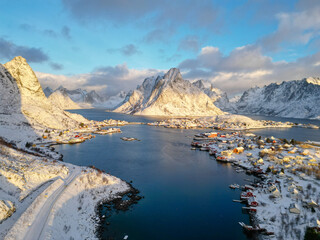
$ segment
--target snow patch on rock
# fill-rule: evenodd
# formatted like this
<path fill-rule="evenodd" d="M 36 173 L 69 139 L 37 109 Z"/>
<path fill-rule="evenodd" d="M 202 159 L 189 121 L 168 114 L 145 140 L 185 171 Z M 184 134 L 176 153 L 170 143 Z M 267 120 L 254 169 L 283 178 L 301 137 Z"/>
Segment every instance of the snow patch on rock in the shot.
<path fill-rule="evenodd" d="M 281 117 L 302 118 L 313 118 L 318 119 L 320 115 L 320 106 L 318 103 L 320 100 L 320 78 L 304 78 L 306 79 L 283 82 L 280 84 L 273 83 L 262 88 L 258 87 L 252 88 L 244 92 L 239 100 L 234 105 L 233 113 L 251 114 L 275 116 Z"/>

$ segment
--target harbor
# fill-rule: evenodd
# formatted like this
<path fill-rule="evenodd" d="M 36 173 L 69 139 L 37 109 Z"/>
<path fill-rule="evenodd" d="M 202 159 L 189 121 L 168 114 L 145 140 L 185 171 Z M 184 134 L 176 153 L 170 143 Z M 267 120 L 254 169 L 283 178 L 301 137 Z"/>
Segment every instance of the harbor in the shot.
<path fill-rule="evenodd" d="M 235 199 L 234 202 L 239 202 L 247 206 L 241 208 L 250 215 L 250 226 L 240 221 L 239 223 L 243 228 L 245 232 L 258 232 L 265 235 L 272 236 L 277 240 L 280 236 L 286 239 L 299 239 L 304 235 L 307 230 L 318 232 L 320 225 L 319 217 L 320 213 L 319 209 L 320 175 L 319 167 L 320 159 L 320 149 L 318 145 L 314 145 L 302 142 L 298 143 L 293 139 L 289 140 L 276 138 L 272 137 L 268 138 L 262 138 L 251 133 L 239 132 L 226 133 L 208 132 L 195 135 L 194 140 L 191 145 L 201 150 L 205 150 L 215 157 L 216 161 L 231 164 L 237 173 L 241 172 L 241 168 L 246 174 L 256 176 L 255 180 L 251 185 L 247 184 L 240 187 L 238 184 L 232 184 L 228 187 L 232 189 L 241 189 L 240 200 Z M 208 138 L 199 142 L 199 137 Z"/>

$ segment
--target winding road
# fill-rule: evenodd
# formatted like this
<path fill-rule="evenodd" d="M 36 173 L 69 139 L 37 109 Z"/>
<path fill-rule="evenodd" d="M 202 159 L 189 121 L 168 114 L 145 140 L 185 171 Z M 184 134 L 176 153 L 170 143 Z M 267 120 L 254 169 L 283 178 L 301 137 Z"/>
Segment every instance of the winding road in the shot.
<path fill-rule="evenodd" d="M 49 196 L 46 202 L 45 202 L 36 218 L 31 225 L 28 231 L 24 237 L 23 240 L 28 240 L 43 239 L 44 230 L 46 226 L 52 209 L 54 205 L 66 189 L 72 182 L 77 177 L 80 175 L 81 171 L 73 169 L 72 168 L 72 172 L 64 179 L 64 183 Z"/>

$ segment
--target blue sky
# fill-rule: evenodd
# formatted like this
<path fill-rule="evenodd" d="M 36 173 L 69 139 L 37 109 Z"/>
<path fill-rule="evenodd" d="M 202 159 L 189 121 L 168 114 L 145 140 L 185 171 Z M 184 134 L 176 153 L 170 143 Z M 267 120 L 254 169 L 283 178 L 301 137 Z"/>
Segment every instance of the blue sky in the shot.
<path fill-rule="evenodd" d="M 320 12 L 320 0 L 237 0 L 213 1 L 179 0 L 175 1 L 127 0 L 91 0 L 1 0 L 0 5 L 2 12 L 0 19 L 0 62 L 4 63 L 17 55 L 25 57 L 34 70 L 44 86 L 56 87 L 61 84 L 70 88 L 81 87 L 95 90 L 111 95 L 122 89 L 127 90 L 142 82 L 145 77 L 165 71 L 172 67 L 179 67 L 184 77 L 191 80 L 202 78 L 212 82 L 215 86 L 231 93 L 236 93 L 253 86 L 311 76 L 319 76 L 320 58 L 319 54 Z"/>

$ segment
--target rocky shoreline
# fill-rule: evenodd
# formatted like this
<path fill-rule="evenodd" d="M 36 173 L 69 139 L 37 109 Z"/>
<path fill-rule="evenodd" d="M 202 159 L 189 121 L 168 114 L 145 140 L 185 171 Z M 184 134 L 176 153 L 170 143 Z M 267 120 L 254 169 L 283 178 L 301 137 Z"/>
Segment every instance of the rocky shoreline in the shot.
<path fill-rule="evenodd" d="M 110 224 L 113 224 L 109 220 L 112 215 L 121 211 L 128 211 L 131 207 L 139 202 L 144 197 L 140 195 L 140 191 L 132 186 L 129 182 L 126 184 L 130 187 L 127 191 L 111 196 L 111 199 L 106 200 L 99 203 L 96 208 L 96 213 L 99 218 L 96 230 L 97 237 L 100 239 L 105 239 L 102 235 L 106 230 Z M 114 238 L 110 236 L 106 239 L 113 239 Z"/>

